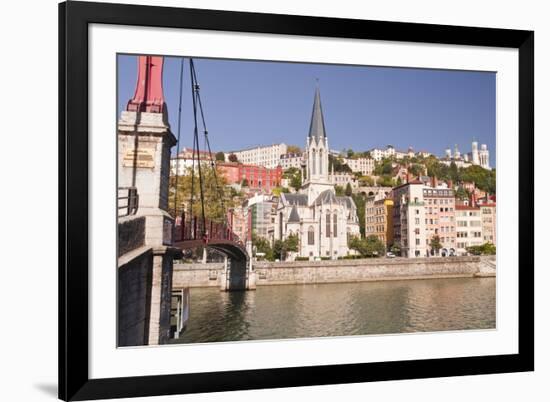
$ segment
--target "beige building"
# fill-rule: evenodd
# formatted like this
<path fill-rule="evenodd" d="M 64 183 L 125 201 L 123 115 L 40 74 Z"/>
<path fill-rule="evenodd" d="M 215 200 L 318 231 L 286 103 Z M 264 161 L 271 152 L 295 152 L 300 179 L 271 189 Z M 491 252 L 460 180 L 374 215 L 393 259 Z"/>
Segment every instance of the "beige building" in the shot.
<path fill-rule="evenodd" d="M 279 163 L 281 167 L 285 170 L 291 168 L 296 168 L 301 169 L 304 162 L 303 155 L 302 153 L 286 153 L 288 154 L 284 154 L 280 155 L 280 161 Z"/>
<path fill-rule="evenodd" d="M 393 200 L 389 198 L 385 198 L 374 196 L 370 196 L 366 198 L 365 211 L 365 235 L 368 236 L 373 235 L 383 242 L 387 249 L 393 244 L 393 233 L 394 229 L 393 224 Z"/>
<path fill-rule="evenodd" d="M 454 190 L 449 188 L 445 183 L 440 185 L 436 184 L 436 180 L 432 180 L 432 185 L 424 187 L 423 192 L 425 207 L 426 239 L 426 244 L 429 254 L 433 256 L 437 255 L 442 256 L 456 255 L 456 236 L 455 213 L 455 203 Z M 439 236 L 441 247 L 439 251 L 431 248 L 432 239 L 436 236 Z"/>
<path fill-rule="evenodd" d="M 460 255 L 467 253 L 467 247 L 474 246 L 478 246 L 483 244 L 482 229 L 482 224 L 480 208 L 481 207 L 469 205 L 461 205 L 457 204 L 455 207 L 457 253 Z"/>
<path fill-rule="evenodd" d="M 276 168 L 280 163 L 280 156 L 287 153 L 287 145 L 283 143 L 279 144 L 275 144 L 267 146 L 259 146 L 242 150 L 229 152 L 224 155 L 227 161 L 230 154 L 234 154 L 240 162 L 244 164 L 261 166 L 269 168 Z"/>
<path fill-rule="evenodd" d="M 496 245 L 497 234 L 496 231 L 496 202 L 491 202 L 489 203 L 485 203 L 479 204 L 481 216 L 482 230 L 482 237 L 484 243 L 489 242 Z"/>
<path fill-rule="evenodd" d="M 359 172 L 363 175 L 372 175 L 375 167 L 375 160 L 372 158 L 359 157 L 361 158 L 342 158 L 344 163 L 350 167 L 353 172 Z"/>

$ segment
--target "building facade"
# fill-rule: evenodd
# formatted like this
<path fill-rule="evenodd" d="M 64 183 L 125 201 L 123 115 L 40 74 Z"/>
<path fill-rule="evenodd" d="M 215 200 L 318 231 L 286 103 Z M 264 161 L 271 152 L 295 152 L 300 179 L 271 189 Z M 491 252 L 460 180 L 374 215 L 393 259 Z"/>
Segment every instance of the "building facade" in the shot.
<path fill-rule="evenodd" d="M 432 185 L 423 187 L 423 197 L 425 206 L 426 240 L 427 252 L 432 256 L 443 256 L 456 255 L 456 235 L 455 212 L 455 203 L 454 190 L 448 187 L 447 184 L 438 185 L 437 180 L 433 179 Z M 441 248 L 438 250 L 432 247 L 432 239 L 437 236 L 439 237 Z"/>
<path fill-rule="evenodd" d="M 229 155 L 234 154 L 240 163 L 248 165 L 254 165 L 269 168 L 276 168 L 280 163 L 280 156 L 287 153 L 287 145 L 283 143 L 264 146 L 259 146 L 237 151 L 228 152 L 225 155 L 226 160 L 229 160 Z"/>
<path fill-rule="evenodd" d="M 303 154 L 301 153 L 290 153 L 286 154 L 280 155 L 280 161 L 279 163 L 281 167 L 285 170 L 291 168 L 296 168 L 300 169 L 302 168 L 303 160 Z"/>
<path fill-rule="evenodd" d="M 494 202 L 479 203 L 482 225 L 482 233 L 483 243 L 489 242 L 496 245 L 497 232 L 496 231 L 496 203 Z"/>
<path fill-rule="evenodd" d="M 285 239 L 291 234 L 299 236 L 299 249 L 297 254 L 302 257 L 335 259 L 349 254 L 347 242 L 349 236 L 356 236 L 360 234 L 356 207 L 351 197 L 336 196 L 335 190 L 329 170 L 328 156 L 329 152 L 328 140 L 325 129 L 319 89 L 317 88 L 315 94 L 309 133 L 304 154 L 306 164 L 304 181 L 301 189 L 296 193 L 282 193 L 278 202 L 275 220 L 275 239 Z"/>
<path fill-rule="evenodd" d="M 474 246 L 478 246 L 483 244 L 482 229 L 482 222 L 481 218 L 480 207 L 471 205 L 463 205 L 457 204 L 455 209 L 457 252 L 459 255 L 463 255 L 467 254 L 467 247 Z"/>
<path fill-rule="evenodd" d="M 393 235 L 394 231 L 393 222 L 393 200 L 394 199 L 376 196 L 370 196 L 366 198 L 365 209 L 365 235 L 368 236 L 373 235 L 383 242 L 387 250 L 392 245 L 394 240 Z"/>
<path fill-rule="evenodd" d="M 418 180 L 415 180 L 410 182 L 396 187 L 392 190 L 393 197 L 393 216 L 394 242 L 400 246 L 401 252 L 401 256 L 411 258 L 425 257 L 427 254 L 425 204 L 423 198 L 424 183 Z"/>
<path fill-rule="evenodd" d="M 358 157 L 360 158 L 343 158 L 343 162 L 348 165 L 353 172 L 359 172 L 363 175 L 372 175 L 375 167 L 375 160 L 372 158 Z"/>
<path fill-rule="evenodd" d="M 201 161 L 201 163 L 209 163 L 213 160 L 215 160 L 215 155 L 213 152 L 212 154 L 206 151 L 196 151 L 193 159 L 193 149 L 191 148 L 184 147 L 177 156 L 171 158 L 170 163 L 170 171 L 171 175 L 175 175 L 177 170 L 178 176 L 183 176 L 188 174 L 190 170 L 194 165 L 196 170 L 199 162 L 197 161 Z"/>
<path fill-rule="evenodd" d="M 281 186 L 282 174 L 282 168 L 279 166 L 273 169 L 254 165 L 250 165 L 234 162 L 219 162 L 216 164 L 226 179 L 228 184 L 231 185 L 236 184 L 247 187 L 253 190 L 260 190 L 266 192 L 271 192 L 273 188 Z"/>

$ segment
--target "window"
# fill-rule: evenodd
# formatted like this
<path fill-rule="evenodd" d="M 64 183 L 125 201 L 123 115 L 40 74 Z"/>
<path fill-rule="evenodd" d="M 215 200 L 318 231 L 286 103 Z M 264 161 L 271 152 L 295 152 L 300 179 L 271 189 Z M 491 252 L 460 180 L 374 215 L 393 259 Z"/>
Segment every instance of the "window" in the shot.
<path fill-rule="evenodd" d="M 312 226 L 311 225 L 308 229 L 308 245 L 314 245 L 314 241 L 315 237 L 314 227 Z"/>
<path fill-rule="evenodd" d="M 333 236 L 336 237 L 337 237 L 337 213 L 334 213 L 333 216 Z"/>
<path fill-rule="evenodd" d="M 326 237 L 330 237 L 331 227 L 331 217 L 330 212 L 327 212 L 326 215 Z"/>

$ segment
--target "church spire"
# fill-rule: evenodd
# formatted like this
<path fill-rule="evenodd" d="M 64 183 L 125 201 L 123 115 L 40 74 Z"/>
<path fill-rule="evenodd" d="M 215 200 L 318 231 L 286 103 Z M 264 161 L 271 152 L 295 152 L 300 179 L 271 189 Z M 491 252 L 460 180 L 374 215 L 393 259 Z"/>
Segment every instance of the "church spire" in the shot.
<path fill-rule="evenodd" d="M 326 136 L 324 121 L 321 103 L 319 86 L 317 85 L 315 94 L 310 126 L 309 133 L 309 137 L 315 138 L 317 140 L 324 139 Z"/>

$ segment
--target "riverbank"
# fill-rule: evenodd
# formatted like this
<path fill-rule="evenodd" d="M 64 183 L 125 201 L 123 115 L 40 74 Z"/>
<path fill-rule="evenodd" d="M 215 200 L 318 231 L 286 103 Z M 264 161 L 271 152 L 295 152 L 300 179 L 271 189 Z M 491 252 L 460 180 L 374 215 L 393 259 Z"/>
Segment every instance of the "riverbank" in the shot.
<path fill-rule="evenodd" d="M 494 277 L 496 273 L 496 267 L 494 257 L 469 256 L 469 257 L 423 258 L 412 259 L 402 258 L 388 258 L 372 259 L 281 262 L 253 262 L 257 286 L 308 284 L 333 283 L 348 283 L 374 281 L 453 278 Z M 173 288 L 186 287 L 219 287 L 224 268 L 223 263 L 208 263 L 206 264 L 174 264 L 173 283 Z"/>

